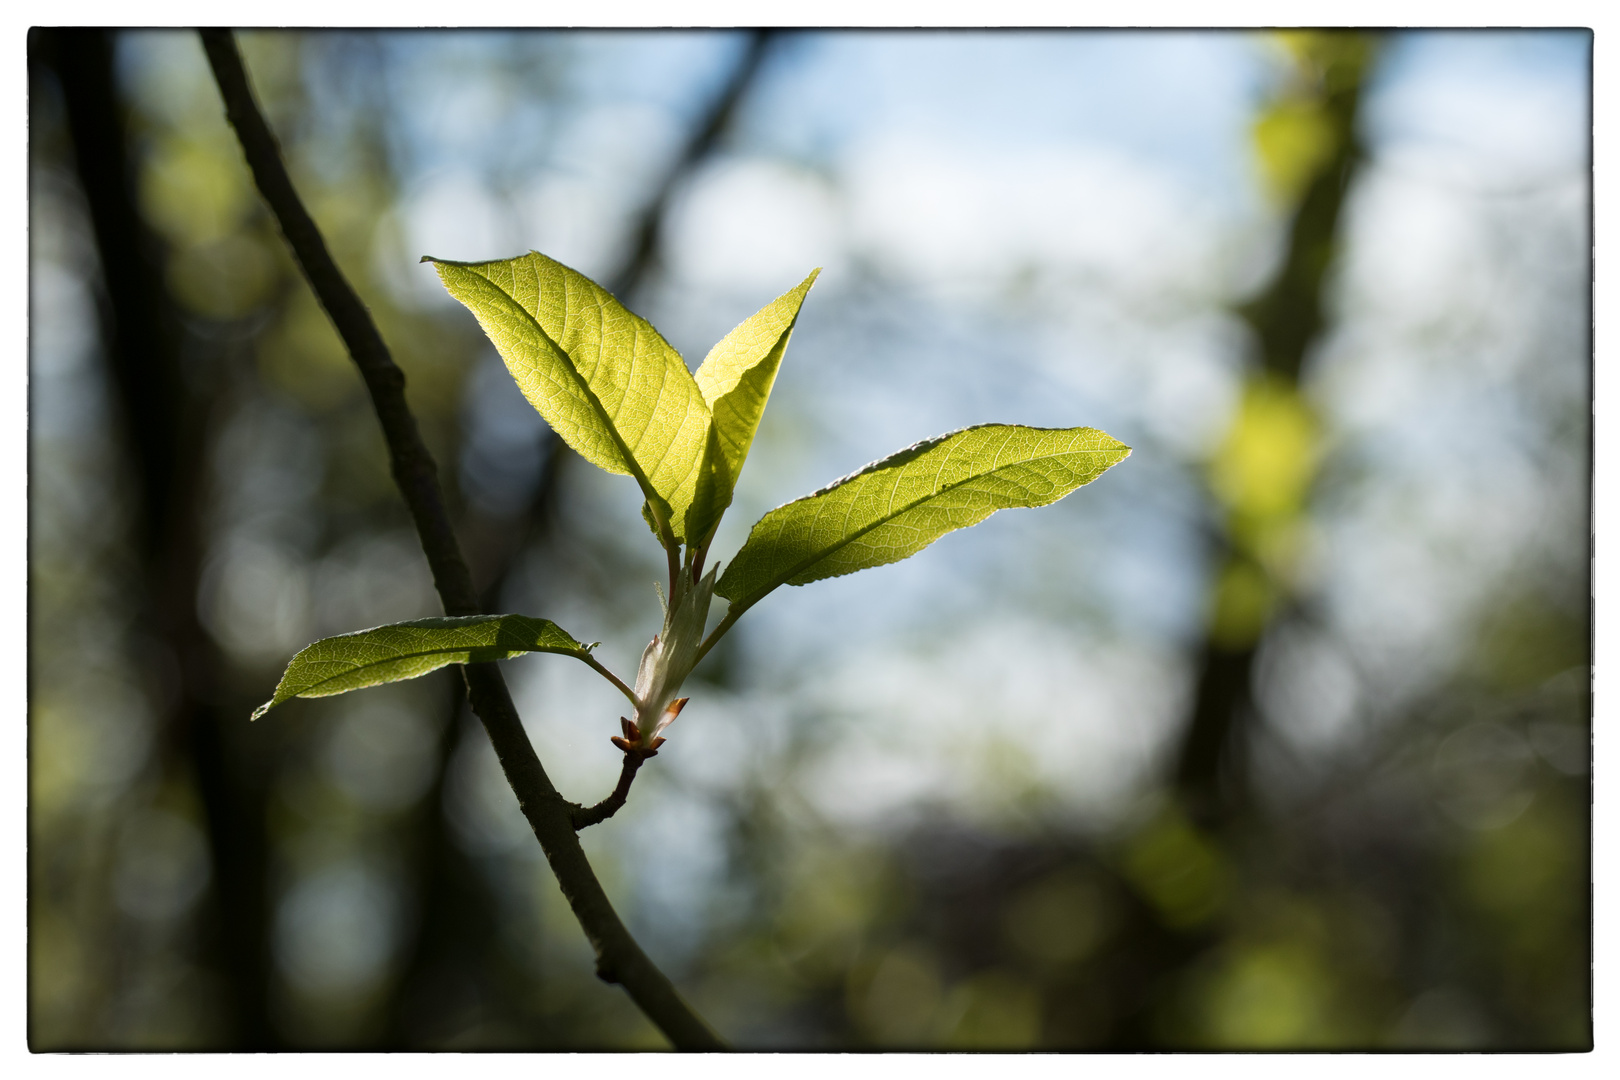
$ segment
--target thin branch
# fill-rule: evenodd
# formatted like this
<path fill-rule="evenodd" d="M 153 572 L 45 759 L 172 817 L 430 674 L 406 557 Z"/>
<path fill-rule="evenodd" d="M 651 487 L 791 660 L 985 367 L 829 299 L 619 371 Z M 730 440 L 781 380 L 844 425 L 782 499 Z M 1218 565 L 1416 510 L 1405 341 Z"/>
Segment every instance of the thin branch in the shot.
<path fill-rule="evenodd" d="M 446 513 L 434 463 L 405 400 L 403 374 L 394 363 L 365 306 L 334 263 L 321 236 L 294 189 L 273 136 L 254 99 L 232 34 L 227 30 L 201 30 L 200 34 L 231 122 L 260 191 L 271 208 L 292 251 L 363 375 L 384 431 L 394 476 L 412 515 L 447 615 L 476 614 L 479 607 L 473 585 Z M 724 1043 L 681 998 L 671 982 L 644 953 L 617 916 L 583 852 L 572 824 L 572 808 L 555 789 L 528 739 L 501 673 L 493 663 L 463 666 L 471 704 L 490 737 L 503 770 L 577 918 L 596 952 L 598 976 L 621 984 L 645 1013 L 679 1049 L 724 1049 Z"/>
<path fill-rule="evenodd" d="M 710 154 L 733 118 L 737 108 L 756 78 L 773 37 L 778 31 L 767 29 L 752 30 L 742 56 L 709 110 L 701 127 L 694 132 L 641 215 L 631 255 L 620 274 L 611 282 L 609 291 L 623 301 L 641 283 L 655 258 L 660 228 L 675 191 L 697 163 Z"/>
<path fill-rule="evenodd" d="M 625 805 L 631 785 L 638 770 L 647 755 L 635 751 L 625 752 L 619 780 L 613 791 L 606 799 L 589 808 L 577 807 L 572 811 L 571 818 L 574 829 L 578 831 L 605 820 L 612 816 Z"/>

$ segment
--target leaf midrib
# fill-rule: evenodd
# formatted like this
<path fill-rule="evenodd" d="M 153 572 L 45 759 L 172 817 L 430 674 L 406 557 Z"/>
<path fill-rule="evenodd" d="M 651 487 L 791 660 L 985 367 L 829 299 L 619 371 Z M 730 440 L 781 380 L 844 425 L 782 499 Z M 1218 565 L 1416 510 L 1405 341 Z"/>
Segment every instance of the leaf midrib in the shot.
<path fill-rule="evenodd" d="M 489 645 L 471 645 L 435 648 L 397 654 L 391 657 L 366 662 L 308 685 L 290 697 L 302 696 L 309 690 L 368 668 L 416 658 L 465 652 L 472 652 L 484 649 L 497 649 L 510 652 L 547 652 L 571 655 L 580 655 L 585 651 L 581 648 L 546 646 L 524 646 L 506 647 L 498 643 Z M 304 663 L 339 663 L 344 661 L 336 660 L 310 659 Z"/>
<path fill-rule="evenodd" d="M 599 285 L 586 279 L 585 284 L 574 283 L 564 274 L 562 285 L 564 296 L 564 321 L 572 304 L 572 289 L 583 289 L 587 294 L 587 302 L 597 313 L 596 321 L 599 329 L 595 346 L 592 376 L 586 377 L 586 385 L 589 390 L 589 378 L 599 374 L 604 363 L 609 333 L 619 329 L 618 324 L 621 320 L 628 320 L 630 368 L 626 373 L 627 384 L 617 412 L 606 419 L 625 455 L 635 465 L 640 465 L 634 459 L 657 420 L 656 404 L 661 400 L 670 380 L 668 366 L 663 356 L 656 356 L 659 378 L 658 388 L 652 396 L 653 407 L 633 449 L 625 443 L 619 431 L 619 418 L 632 401 L 630 378 L 639 358 L 658 351 L 656 344 L 647 349 L 643 347 L 641 325 L 645 321 L 621 305 L 617 315 L 605 306 L 602 295 L 612 296 Z M 645 487 L 651 487 L 650 474 L 659 472 L 674 449 L 676 440 L 672 438 L 650 470 Z M 539 271 L 534 267 L 532 252 L 528 261 L 535 280 L 536 307 L 539 303 Z M 674 427 L 677 434 L 684 425 L 691 410 L 690 398 L 686 404 L 686 412 Z M 690 478 L 696 466 L 689 468 L 676 486 L 677 491 Z M 567 352 L 558 343 L 552 343 L 567 358 Z M 599 412 L 606 417 L 606 409 L 598 402 Z M 542 333 L 549 338 L 543 328 L 530 316 Z M 519 307 L 523 308 L 522 302 L 513 296 Z M 700 390 L 697 399 L 703 401 Z M 684 362 L 676 352 L 676 359 Z"/>
<path fill-rule="evenodd" d="M 656 491 L 600 399 L 564 349 L 551 337 L 517 297 L 506 291 L 501 285 L 473 268 L 474 264 L 451 263 L 473 272 L 513 304 L 546 343 L 552 347 L 564 360 L 564 365 L 609 434 L 631 474 L 650 501 L 655 497 L 667 505 L 668 501 Z M 599 340 L 597 350 L 597 367 L 601 364 L 602 346 Z M 673 538 L 673 523 L 665 524 Z M 567 286 L 565 281 L 564 290 L 566 304 Z M 536 277 L 536 291 L 538 299 L 538 277 Z"/>
<path fill-rule="evenodd" d="M 888 512 L 885 517 L 846 536 L 841 540 L 812 557 L 795 564 L 791 570 L 779 576 L 767 586 L 736 605 L 740 611 L 752 606 L 765 595 L 788 580 L 856 540 L 915 508 L 921 504 L 977 480 L 991 476 L 1005 468 L 1011 468 L 1017 465 L 1025 465 L 1040 458 L 1031 458 L 1023 461 L 994 466 L 990 470 L 940 488 L 928 495 L 917 499 L 896 511 Z M 1057 457 L 1069 453 L 1084 453 L 1101 451 L 1071 450 L 1045 455 L 1041 457 Z M 1009 433 L 998 453 L 1013 436 Z M 945 457 L 946 462 L 956 448 L 952 447 Z M 849 482 L 859 479 L 861 474 L 857 473 Z M 848 512 L 853 510 L 853 506 L 846 513 L 846 521 Z"/>

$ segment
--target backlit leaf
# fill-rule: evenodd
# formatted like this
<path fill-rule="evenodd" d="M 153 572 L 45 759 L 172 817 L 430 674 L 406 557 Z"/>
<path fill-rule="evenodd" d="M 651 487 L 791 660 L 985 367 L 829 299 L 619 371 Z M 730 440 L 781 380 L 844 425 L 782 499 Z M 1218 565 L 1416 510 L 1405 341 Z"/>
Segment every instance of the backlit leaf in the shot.
<path fill-rule="evenodd" d="M 782 583 L 799 585 L 905 559 L 949 532 L 978 523 L 999 509 L 1048 505 L 1095 478 L 1130 454 L 1130 448 L 1094 428 L 1049 429 L 993 424 L 960 430 L 907 448 L 803 498 L 770 511 L 758 523 L 717 584 L 716 592 L 732 602 L 733 610 L 749 607 Z"/>
<path fill-rule="evenodd" d="M 386 625 L 317 641 L 295 654 L 271 699 L 254 711 L 253 720 L 293 697 L 321 697 L 424 675 L 447 665 L 507 659 L 528 652 L 551 652 L 586 658 L 590 650 L 548 620 L 518 615 L 484 615 L 463 617 L 436 617 Z"/>
<path fill-rule="evenodd" d="M 635 476 L 655 514 L 667 521 L 675 540 L 685 542 L 686 515 L 694 497 L 710 431 L 709 408 L 683 359 L 647 321 L 626 310 L 609 292 L 579 273 L 535 251 L 517 258 L 481 263 L 461 263 L 431 259 L 447 289 L 474 313 L 526 397 L 558 435 L 583 457 L 607 471 Z"/>
<path fill-rule="evenodd" d="M 733 490 L 755 435 L 803 301 L 820 270 L 812 272 L 800 285 L 770 303 L 739 325 L 713 347 L 694 377 L 712 416 L 713 434 L 686 531 L 694 542 L 701 542 L 730 504 Z"/>

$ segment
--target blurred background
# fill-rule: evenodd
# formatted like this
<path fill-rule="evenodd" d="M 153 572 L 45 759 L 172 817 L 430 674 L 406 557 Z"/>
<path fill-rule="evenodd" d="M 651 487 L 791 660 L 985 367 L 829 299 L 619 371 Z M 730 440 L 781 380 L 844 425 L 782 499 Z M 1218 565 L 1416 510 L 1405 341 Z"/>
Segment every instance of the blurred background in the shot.
<path fill-rule="evenodd" d="M 762 512 L 916 440 L 979 421 L 1098 426 L 1136 448 L 1130 460 L 1050 509 L 1004 513 L 901 564 L 779 593 L 747 616 L 687 685 L 693 700 L 619 816 L 584 833 L 584 844 L 627 923 L 700 1011 L 738 1047 L 762 1049 L 1588 1048 L 1590 1029 L 1590 32 L 1283 34 L 1159 32 L 256 32 L 239 35 L 248 68 L 304 198 L 403 366 L 488 609 L 552 617 L 627 675 L 657 625 L 662 556 L 641 522 L 635 484 L 588 467 L 553 438 L 420 255 L 483 260 L 539 249 L 606 283 L 696 364 L 714 340 L 821 265 L 716 553 L 724 559 Z M 636 1049 L 666 1045 L 620 991 L 594 978 L 590 953 L 451 673 L 249 717 L 294 651 L 317 637 L 439 611 L 362 385 L 254 191 L 194 34 L 35 31 L 30 37 L 29 1045 L 51 1049 Z M 617 779 L 617 693 L 581 665 L 542 655 L 504 664 L 539 755 L 567 798 L 592 803 Z"/>

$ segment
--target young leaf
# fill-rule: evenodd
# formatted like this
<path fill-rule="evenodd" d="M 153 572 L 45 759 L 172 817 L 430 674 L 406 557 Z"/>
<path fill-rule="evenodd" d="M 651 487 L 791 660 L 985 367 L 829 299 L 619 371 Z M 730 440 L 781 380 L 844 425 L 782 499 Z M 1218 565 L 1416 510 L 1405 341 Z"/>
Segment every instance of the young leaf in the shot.
<path fill-rule="evenodd" d="M 731 502 L 733 490 L 748 453 L 805 296 L 820 273 L 816 269 L 795 289 L 787 292 L 736 327 L 712 349 L 695 374 L 695 380 L 712 415 L 712 434 L 686 533 L 700 544 Z"/>
<path fill-rule="evenodd" d="M 270 709 L 294 697 L 320 697 L 421 676 L 448 665 L 506 659 L 528 652 L 554 652 L 589 660 L 590 647 L 580 643 L 550 621 L 519 615 L 481 615 L 465 617 L 437 617 L 397 623 L 323 639 L 303 648 L 289 664 L 271 700 L 256 708 L 251 719 L 258 719 Z"/>
<path fill-rule="evenodd" d="M 1130 454 L 1130 448 L 1094 428 L 1049 429 L 989 423 L 917 443 L 805 497 L 772 510 L 760 520 L 717 584 L 716 592 L 732 602 L 733 611 L 743 610 L 783 583 L 799 585 L 901 560 L 919 551 L 950 531 L 975 524 L 1002 508 L 1046 506 L 1092 480 Z"/>
<path fill-rule="evenodd" d="M 607 291 L 583 275 L 538 252 L 515 258 L 483 263 L 460 263 L 430 258 L 449 292 L 473 312 L 527 398 L 563 440 L 589 461 L 610 472 L 632 475 L 639 482 L 655 515 L 666 521 L 675 541 L 686 542 L 685 527 L 709 437 L 710 411 L 685 362 L 649 323 L 628 311 Z"/>

